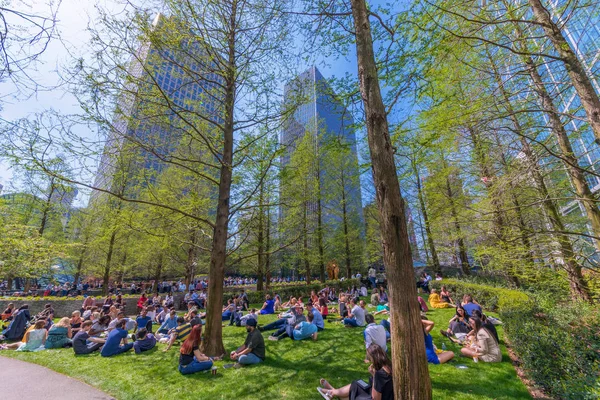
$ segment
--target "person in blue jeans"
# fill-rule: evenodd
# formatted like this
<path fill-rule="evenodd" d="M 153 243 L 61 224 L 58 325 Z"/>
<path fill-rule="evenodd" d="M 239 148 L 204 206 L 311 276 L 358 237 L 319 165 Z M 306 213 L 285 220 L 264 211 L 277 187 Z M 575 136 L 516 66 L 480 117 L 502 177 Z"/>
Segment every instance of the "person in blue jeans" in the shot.
<path fill-rule="evenodd" d="M 211 369 L 213 365 L 213 360 L 218 359 L 219 358 L 210 358 L 203 354 L 199 350 L 199 346 L 202 330 L 202 325 L 200 324 L 194 326 L 190 334 L 182 344 L 180 348 L 180 356 L 178 369 L 180 373 L 185 375 L 207 370 Z"/>
<path fill-rule="evenodd" d="M 257 364 L 265 360 L 265 349 L 264 340 L 260 331 L 256 328 L 257 324 L 256 320 L 250 318 L 247 322 L 246 329 L 248 334 L 244 344 L 236 350 L 231 352 L 230 358 L 237 361 L 234 367 L 239 368 L 245 365 Z"/>
<path fill-rule="evenodd" d="M 127 320 L 123 318 L 109 334 L 108 334 L 105 345 L 101 348 L 101 355 L 104 357 L 108 357 L 116 355 L 131 350 L 133 347 L 133 343 L 128 343 L 128 333 L 125 327 L 126 327 Z M 121 346 L 121 342 L 123 343 Z"/>

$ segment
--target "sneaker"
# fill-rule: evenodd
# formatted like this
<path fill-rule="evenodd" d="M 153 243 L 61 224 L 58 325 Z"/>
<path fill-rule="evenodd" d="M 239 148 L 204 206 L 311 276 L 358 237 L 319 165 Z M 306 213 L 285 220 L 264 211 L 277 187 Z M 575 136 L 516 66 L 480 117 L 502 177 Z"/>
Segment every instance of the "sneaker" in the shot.
<path fill-rule="evenodd" d="M 268 338 L 268 340 L 274 341 L 278 341 L 280 339 L 276 336 L 274 336 L 270 335 Z"/>

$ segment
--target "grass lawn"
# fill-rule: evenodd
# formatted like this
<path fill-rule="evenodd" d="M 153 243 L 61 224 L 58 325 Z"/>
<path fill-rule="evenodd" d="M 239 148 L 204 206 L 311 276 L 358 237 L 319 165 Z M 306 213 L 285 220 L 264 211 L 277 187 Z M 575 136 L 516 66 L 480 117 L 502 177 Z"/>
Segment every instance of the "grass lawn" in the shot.
<path fill-rule="evenodd" d="M 98 353 L 86 356 L 74 356 L 72 349 L 55 349 L 32 353 L 2 351 L 1 355 L 39 364 L 83 381 L 104 391 L 120 400 L 132 399 L 248 399 L 255 398 L 278 399 L 322 399 L 316 390 L 321 377 L 325 378 L 336 387 L 349 383 L 354 379 L 368 379 L 367 365 L 363 361 L 365 355 L 362 328 L 344 328 L 340 324 L 326 323 L 326 329 L 319 333 L 319 341 L 293 341 L 287 339 L 276 342 L 266 340 L 268 333 L 263 333 L 267 349 L 265 363 L 240 369 L 223 369 L 221 365 L 232 362 L 227 360 L 214 364 L 218 367 L 218 374 L 202 373 L 184 376 L 177 371 L 178 357 L 178 348 L 172 348 L 167 354 L 162 351 L 165 345 L 160 344 L 153 350 L 137 356 L 132 352 L 110 358 L 102 358 Z M 458 357 L 454 361 L 444 365 L 429 365 L 434 399 L 531 399 L 527 389 L 518 378 L 503 346 L 503 362 L 498 364 L 473 363 L 470 359 Z M 446 328 L 453 310 L 432 310 L 427 314 L 436 324 L 433 333 L 434 343 L 440 348 L 444 340 L 448 349 L 457 353 L 461 350 L 439 334 L 440 327 Z M 245 327 L 224 327 L 224 343 L 228 353 L 243 343 L 245 336 Z M 276 316 L 259 316 L 259 323 L 263 325 L 274 320 Z M 465 364 L 469 369 L 457 369 L 458 364 Z M 503 333 L 501 327 L 499 333 L 502 339 Z"/>

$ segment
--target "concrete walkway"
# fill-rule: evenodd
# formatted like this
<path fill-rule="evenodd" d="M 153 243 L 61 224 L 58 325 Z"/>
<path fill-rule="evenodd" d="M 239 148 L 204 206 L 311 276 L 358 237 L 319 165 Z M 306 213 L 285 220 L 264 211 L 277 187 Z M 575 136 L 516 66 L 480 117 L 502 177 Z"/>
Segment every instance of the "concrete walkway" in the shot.
<path fill-rule="evenodd" d="M 19 360 L 0 356 L 0 379 L 3 383 L 0 398 L 7 400 L 20 400 L 33 399 L 56 400 L 114 400 L 114 398 L 78 380 L 68 377 L 36 364 L 29 363 Z"/>

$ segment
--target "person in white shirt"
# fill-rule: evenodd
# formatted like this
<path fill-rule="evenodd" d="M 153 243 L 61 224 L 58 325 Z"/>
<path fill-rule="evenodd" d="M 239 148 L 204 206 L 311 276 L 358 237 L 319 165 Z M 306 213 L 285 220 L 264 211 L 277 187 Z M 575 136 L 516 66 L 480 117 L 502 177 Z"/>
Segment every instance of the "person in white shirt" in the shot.
<path fill-rule="evenodd" d="M 367 350 L 371 344 L 374 343 L 378 345 L 385 351 L 387 351 L 387 339 L 386 332 L 385 328 L 381 325 L 377 325 L 374 318 L 372 314 L 368 314 L 364 317 L 367 324 L 364 333 L 365 343 Z M 365 362 L 369 362 L 365 357 Z"/>
<path fill-rule="evenodd" d="M 372 288 L 375 289 L 377 285 L 376 272 L 375 268 L 371 267 L 370 267 L 368 271 L 368 278 L 372 285 Z"/>
<path fill-rule="evenodd" d="M 344 325 L 348 327 L 361 327 L 365 325 L 365 312 L 363 308 L 356 304 L 356 299 L 351 297 L 350 301 L 351 311 L 348 317 L 343 320 Z"/>

